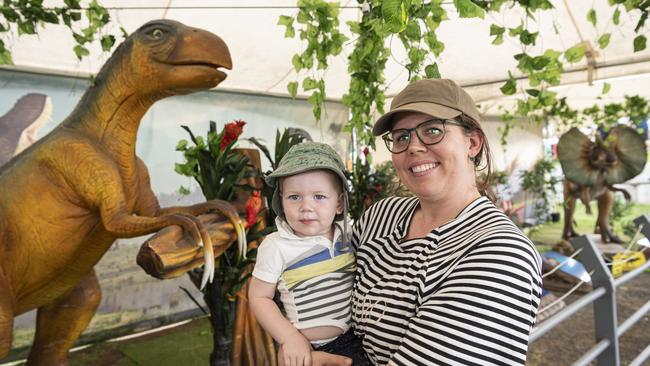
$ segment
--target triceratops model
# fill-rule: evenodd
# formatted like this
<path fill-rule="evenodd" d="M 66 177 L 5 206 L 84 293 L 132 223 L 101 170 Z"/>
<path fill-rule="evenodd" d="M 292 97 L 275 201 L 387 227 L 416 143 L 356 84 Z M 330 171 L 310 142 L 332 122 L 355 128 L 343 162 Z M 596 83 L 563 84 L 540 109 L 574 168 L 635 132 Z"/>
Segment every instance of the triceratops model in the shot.
<path fill-rule="evenodd" d="M 179 225 L 190 234 L 197 245 L 203 244 L 207 275 L 202 282 L 209 280 L 214 259 L 210 236 L 196 216 L 211 210 L 222 210 L 238 229 L 239 216 L 226 202 L 212 201 L 190 207 L 161 208 L 151 188 L 147 168 L 135 153 L 136 138 L 141 118 L 154 102 L 165 97 L 213 88 L 227 77 L 219 68 L 231 69 L 231 58 L 226 44 L 214 34 L 173 21 L 159 20 L 145 24 L 121 44 L 103 67 L 72 113 L 54 130 L 17 156 L 0 170 L 0 360 L 7 355 L 11 347 L 13 318 L 17 315 L 38 307 L 36 334 L 28 361 L 30 365 L 62 365 L 67 363 L 67 352 L 92 318 L 100 300 L 100 289 L 93 268 L 116 238 L 134 237 L 154 232 L 171 225 Z"/>
<path fill-rule="evenodd" d="M 560 162 L 565 175 L 564 186 L 564 221 L 563 238 L 567 239 L 576 235 L 573 225 L 573 216 L 577 199 L 581 199 L 590 214 L 590 199 L 597 199 L 598 205 L 598 216 L 596 224 L 596 231 L 600 232 L 603 242 L 622 242 L 619 238 L 612 233 L 609 223 L 609 218 L 613 205 L 615 191 L 622 191 L 628 201 L 630 197 L 626 191 L 612 185 L 624 182 L 639 174 L 644 168 L 646 161 L 646 145 L 641 136 L 633 129 L 627 126 L 619 125 L 611 129 L 604 139 L 599 135 L 592 141 L 575 127 L 571 129 L 560 138 L 557 148 Z"/>

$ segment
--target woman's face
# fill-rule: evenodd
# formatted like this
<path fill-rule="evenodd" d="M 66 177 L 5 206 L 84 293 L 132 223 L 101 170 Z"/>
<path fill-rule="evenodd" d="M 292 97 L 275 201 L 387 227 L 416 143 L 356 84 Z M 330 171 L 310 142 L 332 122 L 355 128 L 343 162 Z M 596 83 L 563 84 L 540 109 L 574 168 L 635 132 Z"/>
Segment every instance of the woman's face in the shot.
<path fill-rule="evenodd" d="M 432 200 L 436 201 L 447 198 L 460 197 L 477 192 L 474 165 L 469 158 L 477 155 L 482 145 L 482 136 L 477 130 L 468 134 L 463 127 L 450 124 L 446 124 L 444 138 L 438 143 L 434 145 L 424 145 L 412 131 L 410 143 L 406 151 L 398 154 L 392 154 L 392 160 L 401 182 L 412 192 L 421 199 Z M 411 112 L 395 115 L 392 130 L 400 128 L 413 128 L 432 117 L 424 114 Z"/>

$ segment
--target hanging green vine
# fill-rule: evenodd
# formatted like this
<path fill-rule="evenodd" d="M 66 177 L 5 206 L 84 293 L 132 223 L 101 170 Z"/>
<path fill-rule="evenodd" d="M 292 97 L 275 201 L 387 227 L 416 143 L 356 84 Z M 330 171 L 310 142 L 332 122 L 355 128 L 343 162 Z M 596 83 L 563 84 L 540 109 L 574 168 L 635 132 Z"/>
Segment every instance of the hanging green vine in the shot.
<path fill-rule="evenodd" d="M 5 34 L 15 29 L 18 35 L 29 34 L 36 34 L 38 26 L 46 23 L 57 24 L 61 22 L 70 29 L 77 44 L 72 49 L 79 59 L 89 54 L 87 44 L 99 39 L 103 52 L 111 49 L 115 42 L 115 37 L 111 35 L 96 36 L 110 20 L 110 16 L 107 10 L 98 4 L 97 0 L 91 0 L 87 8 L 82 10 L 81 0 L 64 0 L 64 6 L 50 7 L 45 7 L 42 0 L 27 1 L 23 0 L 4 0 L 0 7 L 0 35 Z M 6 48 L 4 41 L 0 37 L 0 64 L 14 64 L 10 50 Z M 84 18 L 88 21 L 87 26 L 76 32 L 72 26 L 80 24 Z"/>
<path fill-rule="evenodd" d="M 385 83 L 384 72 L 386 63 L 391 54 L 391 49 L 387 47 L 394 38 L 399 39 L 405 48 L 409 60 L 403 65 L 408 72 L 408 80 L 412 81 L 421 77 L 436 78 L 441 77 L 436 60 L 444 50 L 444 43 L 438 39 L 436 32 L 441 22 L 448 18 L 441 0 L 424 1 L 420 0 L 356 0 L 361 6 L 363 14 L 359 22 L 348 22 L 349 29 L 356 37 L 353 50 L 348 59 L 350 82 L 348 93 L 343 96 L 343 103 L 350 108 L 351 116 L 345 130 L 356 133 L 359 144 L 374 146 L 374 139 L 371 133 L 372 117 L 373 112 L 383 113 Z M 498 13 L 505 8 L 520 7 L 525 15 L 520 25 L 514 28 L 492 24 L 489 31 L 495 45 L 502 44 L 506 36 L 520 43 L 523 51 L 513 56 L 517 62 L 517 74 L 524 76 L 527 80 L 523 98 L 517 100 L 515 109 L 503 115 L 506 126 L 502 131 L 508 131 L 517 116 L 540 121 L 552 110 L 560 110 L 566 107 L 548 87 L 559 85 L 564 65 L 578 63 L 593 51 L 587 43 L 580 43 L 573 45 L 564 51 L 549 49 L 540 54 L 534 54 L 530 49 L 537 44 L 538 32 L 529 30 L 528 23 L 535 23 L 535 13 L 553 9 L 553 4 L 547 0 L 453 0 L 453 6 L 461 18 L 485 18 L 486 13 Z M 307 50 L 320 55 L 323 60 L 340 53 L 340 43 L 336 43 L 336 47 L 327 46 L 327 41 L 337 34 L 336 40 L 343 40 L 336 21 L 331 17 L 338 12 L 338 3 L 329 3 L 323 0 L 298 0 L 299 11 L 296 17 L 282 16 L 279 23 L 287 27 L 285 35 L 291 37 L 295 35 L 294 20 L 301 24 L 300 37 L 308 43 Z M 611 22 L 617 27 L 620 23 L 620 17 L 623 10 L 634 16 L 641 14 L 635 28 L 637 35 L 632 44 L 635 52 L 646 49 L 646 37 L 642 34 L 650 7 L 650 0 L 609 0 L 609 4 L 615 8 Z M 305 78 L 302 85 L 305 91 L 315 89 L 316 96 L 309 97 L 316 115 L 319 119 L 324 97 L 325 84 L 322 78 L 317 79 Z M 508 70 L 508 79 L 500 89 L 504 95 L 517 94 L 519 84 L 513 72 Z M 293 62 L 297 71 L 313 68 L 313 63 L 304 62 L 305 52 L 295 56 Z M 611 33 L 603 33 L 593 42 L 603 49 L 609 45 Z M 587 20 L 595 27 L 599 16 L 593 8 L 586 13 Z M 288 84 L 289 93 L 294 97 L 297 92 L 297 81 Z M 320 24 L 316 14 L 328 14 L 325 18 L 325 23 Z M 321 54 L 311 49 L 311 45 L 322 46 Z M 609 84 L 604 83 L 603 94 L 609 91 Z M 324 66 L 327 62 L 319 62 L 317 66 Z"/>
<path fill-rule="evenodd" d="M 293 23 L 297 23 L 299 38 L 306 41 L 306 46 L 302 53 L 293 56 L 292 63 L 296 72 L 317 68 L 314 72 L 315 77 L 307 76 L 302 80 L 302 89 L 306 92 L 312 91 L 308 101 L 312 106 L 316 120 L 321 120 L 322 106 L 326 98 L 325 85 L 322 75 L 322 71 L 328 68 L 328 57 L 337 55 L 341 53 L 343 44 L 348 38 L 338 31 L 339 23 L 339 6 L 335 3 L 331 3 L 321 0 L 298 0 L 300 10 L 296 18 L 284 15 L 279 18 L 278 24 L 285 26 L 285 37 L 292 38 L 297 34 Z M 292 81 L 287 86 L 288 91 L 292 98 L 296 96 L 298 89 L 298 81 Z"/>

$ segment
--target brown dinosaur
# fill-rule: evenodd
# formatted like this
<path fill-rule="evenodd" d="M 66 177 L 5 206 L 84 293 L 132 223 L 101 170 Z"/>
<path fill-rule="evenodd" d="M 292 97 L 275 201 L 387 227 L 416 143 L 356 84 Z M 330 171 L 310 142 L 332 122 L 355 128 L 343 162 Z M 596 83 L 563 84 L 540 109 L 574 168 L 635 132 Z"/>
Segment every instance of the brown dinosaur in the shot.
<path fill-rule="evenodd" d="M 50 119 L 52 110 L 51 100 L 47 95 L 35 93 L 29 93 L 20 98 L 10 110 L 4 115 L 0 117 L 0 167 L 9 161 L 10 159 L 35 142 L 36 132 Z"/>
<path fill-rule="evenodd" d="M 621 243 L 621 239 L 614 235 L 609 224 L 609 218 L 614 202 L 614 192 L 621 191 L 626 199 L 630 199 L 629 193 L 623 189 L 615 188 L 613 184 L 622 183 L 639 174 L 644 168 L 646 161 L 646 147 L 642 137 L 632 128 L 620 125 L 612 128 L 604 139 L 597 135 L 594 142 L 576 128 L 571 129 L 561 137 L 558 143 L 558 155 L 565 176 L 564 183 L 564 216 L 563 240 L 577 235 L 574 227 L 573 217 L 577 199 L 581 200 L 585 206 L 588 213 L 591 213 L 590 201 L 596 198 L 598 205 L 598 216 L 595 227 L 595 232 L 599 232 L 604 243 L 610 242 Z"/>
<path fill-rule="evenodd" d="M 93 268 L 116 238 L 134 237 L 155 232 L 170 225 L 179 225 L 189 232 L 196 243 L 204 242 L 206 266 L 214 259 L 209 235 L 196 216 L 211 210 L 222 210 L 234 222 L 239 219 L 231 205 L 224 202 L 212 201 L 189 207 L 161 208 L 151 188 L 147 168 L 135 153 L 137 131 L 142 117 L 154 102 L 165 97 L 213 88 L 227 77 L 219 68 L 231 69 L 232 65 L 227 45 L 214 34 L 169 20 L 157 20 L 145 24 L 125 40 L 106 63 L 71 114 L 55 129 L 13 159 L 0 170 L 0 360 L 7 355 L 11 346 L 13 317 L 32 309 L 38 308 L 36 334 L 28 360 L 29 365 L 63 365 L 67 363 L 67 352 L 92 318 L 100 300 L 100 289 Z"/>

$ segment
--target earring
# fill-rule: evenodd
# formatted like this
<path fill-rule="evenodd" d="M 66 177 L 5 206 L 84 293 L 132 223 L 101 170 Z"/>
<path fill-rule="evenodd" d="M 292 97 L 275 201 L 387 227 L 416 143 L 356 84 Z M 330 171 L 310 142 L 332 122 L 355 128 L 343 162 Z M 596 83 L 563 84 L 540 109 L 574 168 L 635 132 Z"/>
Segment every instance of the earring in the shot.
<path fill-rule="evenodd" d="M 475 156 L 468 156 L 469 160 L 473 162 L 475 162 L 476 158 Z"/>

